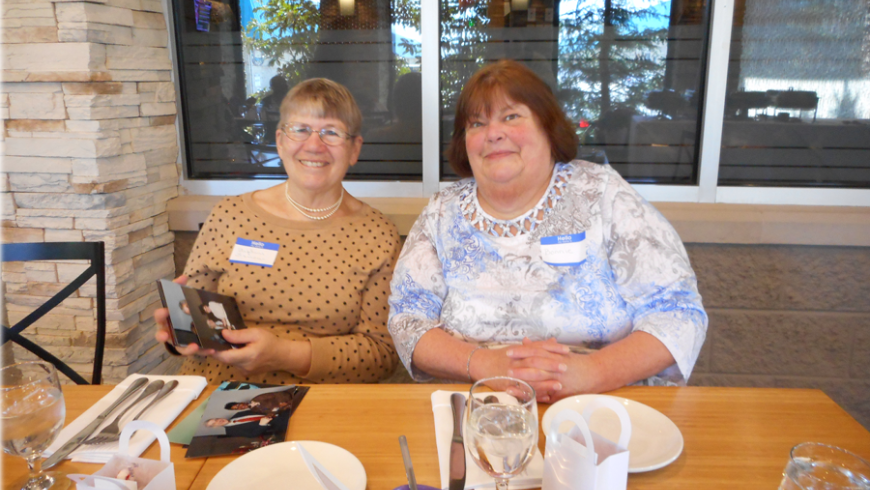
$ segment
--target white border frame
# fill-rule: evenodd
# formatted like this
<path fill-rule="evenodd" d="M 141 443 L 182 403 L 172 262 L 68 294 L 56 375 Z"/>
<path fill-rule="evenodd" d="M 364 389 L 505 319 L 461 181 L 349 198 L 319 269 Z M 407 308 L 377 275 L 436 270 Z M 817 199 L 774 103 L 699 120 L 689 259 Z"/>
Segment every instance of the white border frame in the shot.
<path fill-rule="evenodd" d="M 718 176 L 729 56 L 734 7 L 734 0 L 711 0 L 711 27 L 704 109 L 702 120 L 699 160 L 699 186 L 685 186 L 636 184 L 632 186 L 646 199 L 653 202 L 681 202 L 780 205 L 845 206 L 870 206 L 870 189 L 823 188 L 735 187 L 718 187 Z M 439 99 L 440 8 L 437 0 L 420 0 L 421 4 L 422 69 L 423 173 L 421 182 L 393 181 L 344 181 L 345 189 L 358 197 L 400 198 L 427 198 L 452 182 L 440 182 L 440 114 Z M 277 184 L 273 179 L 226 180 L 188 179 L 182 113 L 179 107 L 176 123 L 179 145 L 179 159 L 184 169 L 179 183 L 189 195 L 232 195 L 267 188 Z M 163 0 L 169 35 L 169 44 L 177 93 L 180 92 L 173 11 L 169 0 Z"/>

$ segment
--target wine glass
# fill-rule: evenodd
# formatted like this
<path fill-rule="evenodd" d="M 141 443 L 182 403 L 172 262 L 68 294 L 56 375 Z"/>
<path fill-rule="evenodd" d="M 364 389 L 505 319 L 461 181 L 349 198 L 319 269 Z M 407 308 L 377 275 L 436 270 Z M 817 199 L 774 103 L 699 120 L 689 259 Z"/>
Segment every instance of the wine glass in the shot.
<path fill-rule="evenodd" d="M 466 442 L 469 446 L 469 452 L 477 465 L 496 480 L 496 490 L 508 490 L 508 480 L 523 471 L 534 455 L 538 442 L 538 422 L 536 408 L 536 395 L 534 390 L 527 382 L 507 377 L 496 377 L 480 380 L 472 386 L 468 400 L 468 413 L 466 431 Z"/>
<path fill-rule="evenodd" d="M 8 488 L 27 490 L 61 490 L 70 487 L 70 480 L 57 472 L 41 472 L 41 454 L 55 440 L 62 428 L 65 420 L 65 405 L 56 370 L 52 364 L 38 361 L 17 363 L 4 367 L 0 371 L 0 405 L 2 412 L 2 443 L 3 451 L 10 455 L 23 457 L 29 466 L 29 476 Z"/>

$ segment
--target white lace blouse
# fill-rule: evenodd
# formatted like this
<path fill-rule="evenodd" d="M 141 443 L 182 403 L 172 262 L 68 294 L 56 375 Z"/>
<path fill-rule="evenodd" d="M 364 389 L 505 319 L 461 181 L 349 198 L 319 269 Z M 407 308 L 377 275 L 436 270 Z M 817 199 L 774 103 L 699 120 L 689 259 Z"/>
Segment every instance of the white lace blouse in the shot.
<path fill-rule="evenodd" d="M 524 336 L 534 340 L 556 339 L 580 352 L 597 349 L 639 330 L 659 338 L 676 360 L 675 364 L 647 382 L 684 384 L 688 379 L 705 338 L 707 322 L 694 274 L 681 240 L 668 221 L 609 166 L 579 161 L 557 164 L 548 191 L 532 211 L 508 223 L 495 220 L 479 209 L 474 179 L 465 179 L 434 195 L 409 233 L 391 282 L 389 329 L 402 362 L 417 381 L 432 378 L 412 364 L 412 355 L 419 338 L 431 328 L 439 328 L 466 341 L 489 346 L 520 343 Z M 569 252 L 577 259 L 553 261 L 549 237 L 573 237 L 584 245 Z"/>

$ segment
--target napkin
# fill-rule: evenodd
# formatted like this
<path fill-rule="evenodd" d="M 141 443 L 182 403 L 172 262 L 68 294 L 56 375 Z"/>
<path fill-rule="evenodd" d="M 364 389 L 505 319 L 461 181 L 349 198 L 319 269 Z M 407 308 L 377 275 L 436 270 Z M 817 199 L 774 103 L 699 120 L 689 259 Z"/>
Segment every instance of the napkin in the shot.
<path fill-rule="evenodd" d="M 449 483 L 449 452 L 453 431 L 453 415 L 449 397 L 454 393 L 459 393 L 468 396 L 468 391 L 458 392 L 438 390 L 432 393 L 431 398 L 435 423 L 436 444 L 440 469 L 441 487 L 447 490 Z M 543 468 L 543 456 L 537 447 L 533 458 L 529 463 L 524 471 L 509 480 L 509 487 L 513 490 L 533 488 L 540 488 L 542 482 Z M 480 469 L 471 457 L 466 439 L 465 449 L 466 469 L 466 489 L 489 488 L 495 488 L 495 479 Z M 465 435 L 465 425 L 463 420 L 463 435 Z M 537 406 L 534 412 L 537 416 Z"/>
<path fill-rule="evenodd" d="M 154 423 L 164 430 L 185 408 L 190 403 L 199 396 L 208 383 L 203 376 L 185 376 L 131 375 L 120 383 L 110 392 L 63 429 L 57 439 L 43 454 L 47 458 L 82 430 L 115 401 L 135 379 L 146 377 L 150 382 L 158 379 L 167 382 L 175 379 L 180 383 L 172 392 L 154 405 L 140 418 Z M 76 462 L 97 463 L 106 463 L 119 449 L 117 442 L 95 445 L 83 445 L 71 453 L 67 458 Z M 129 455 L 137 458 L 155 439 L 155 435 L 147 431 L 137 431 L 130 440 Z M 108 426 L 123 409 L 133 403 L 142 391 L 140 390 L 112 412 L 94 433 L 95 436 L 103 427 Z M 151 395 L 125 414 L 121 424 L 121 428 L 149 403 L 154 395 Z"/>

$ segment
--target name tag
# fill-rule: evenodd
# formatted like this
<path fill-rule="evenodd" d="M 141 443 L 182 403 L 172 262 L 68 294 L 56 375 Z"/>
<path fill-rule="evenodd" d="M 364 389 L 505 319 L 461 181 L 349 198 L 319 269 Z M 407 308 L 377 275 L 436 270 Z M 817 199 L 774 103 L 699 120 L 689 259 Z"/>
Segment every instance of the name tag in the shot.
<path fill-rule="evenodd" d="M 260 241 L 249 240 L 241 238 L 238 238 L 229 259 L 231 263 L 237 263 L 269 267 L 273 266 L 278 254 L 279 244 Z"/>
<path fill-rule="evenodd" d="M 543 261 L 549 265 L 558 266 L 574 266 L 582 264 L 585 260 L 587 255 L 587 244 L 585 241 L 585 231 L 577 234 L 551 236 L 541 238 L 541 252 Z"/>

